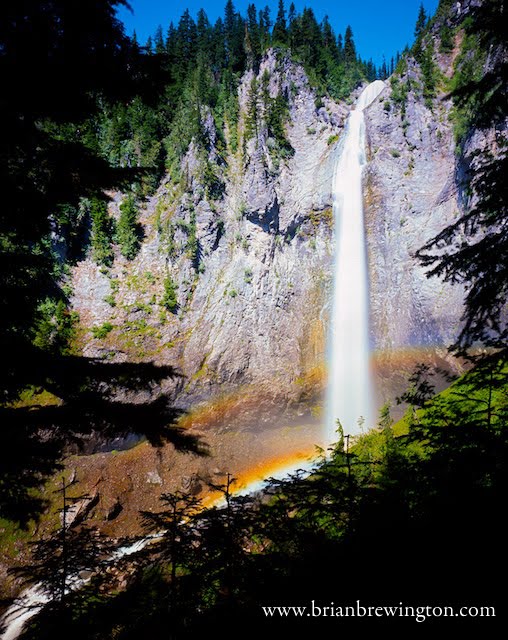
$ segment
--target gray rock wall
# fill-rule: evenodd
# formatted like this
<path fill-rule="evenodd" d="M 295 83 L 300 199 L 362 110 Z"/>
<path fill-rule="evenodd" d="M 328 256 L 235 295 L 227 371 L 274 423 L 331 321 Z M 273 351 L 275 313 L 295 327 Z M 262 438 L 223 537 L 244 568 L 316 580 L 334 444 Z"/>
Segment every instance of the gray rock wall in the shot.
<path fill-rule="evenodd" d="M 183 187 L 168 176 L 140 213 L 146 237 L 139 254 L 131 263 L 118 254 L 111 269 L 98 268 L 89 257 L 75 268 L 73 307 L 80 313 L 82 328 L 81 345 L 86 355 L 122 359 L 152 360 L 176 365 L 183 374 L 173 391 L 179 395 L 179 403 L 185 405 L 245 386 L 258 393 L 296 403 L 303 397 L 315 402 L 323 383 L 326 337 L 326 304 L 329 298 L 331 265 L 333 252 L 332 181 L 337 149 L 336 141 L 348 112 L 346 106 L 328 101 L 316 110 L 315 95 L 302 68 L 270 52 L 261 65 L 258 78 L 268 71 L 271 98 L 282 92 L 288 96 L 290 114 L 286 133 L 294 152 L 293 157 L 279 159 L 271 152 L 273 142 L 262 125 L 256 138 L 240 143 L 237 153 L 229 152 L 226 163 L 217 164 L 212 118 L 204 116 L 212 144 L 207 155 L 226 185 L 224 198 L 216 201 L 206 197 L 201 175 L 202 154 L 192 145 L 182 162 Z M 180 308 L 175 315 L 160 309 L 164 280 L 169 273 L 177 285 Z M 243 136 L 249 88 L 253 72 L 246 74 L 239 88 L 240 112 L 239 131 Z M 199 249 L 199 264 L 188 256 L 188 227 L 194 223 Z M 105 338 L 95 339 L 89 330 L 108 321 L 115 327 Z M 119 194 L 115 194 L 109 210 L 118 217 Z M 115 307 L 104 300 L 114 293 Z"/>
<path fill-rule="evenodd" d="M 415 251 L 454 220 L 460 210 L 455 182 L 455 156 L 451 128 L 448 121 L 449 102 L 436 102 L 433 112 L 411 93 L 408 98 L 405 119 L 409 126 L 404 127 L 401 116 L 390 101 L 391 91 L 389 83 L 384 92 L 366 111 L 370 161 L 365 177 L 365 209 L 371 282 L 371 309 L 372 339 L 376 350 L 395 350 L 408 347 L 447 346 L 457 337 L 463 297 L 462 288 L 443 283 L 439 278 L 427 279 L 424 270 L 414 256 Z M 389 110 L 385 110 L 385 104 L 391 105 Z"/>

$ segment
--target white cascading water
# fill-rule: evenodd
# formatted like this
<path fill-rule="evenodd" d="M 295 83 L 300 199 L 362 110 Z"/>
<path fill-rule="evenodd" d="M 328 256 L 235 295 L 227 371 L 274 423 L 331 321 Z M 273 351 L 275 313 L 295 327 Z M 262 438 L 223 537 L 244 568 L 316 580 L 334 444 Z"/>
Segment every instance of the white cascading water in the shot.
<path fill-rule="evenodd" d="M 336 441 L 337 420 L 339 420 L 346 434 L 358 433 L 363 422 L 367 428 L 372 426 L 372 401 L 369 359 L 369 323 L 368 278 L 363 212 L 362 179 L 363 168 L 366 163 L 364 110 L 381 93 L 385 86 L 384 81 L 376 80 L 363 90 L 348 118 L 334 177 L 334 214 L 336 234 L 336 253 L 334 269 L 334 288 L 329 347 L 330 368 L 328 389 L 326 422 L 327 440 L 331 443 Z"/>
<path fill-rule="evenodd" d="M 50 597 L 41 584 L 34 584 L 26 589 L 9 609 L 4 614 L 0 620 L 0 627 L 5 628 L 4 633 L 0 636 L 0 640 L 15 640 L 20 636 L 29 620 L 38 613 L 50 601 Z M 121 547 L 112 554 L 110 561 L 130 555 L 139 551 L 155 536 L 150 535 L 127 546 Z M 85 585 L 89 579 L 78 579 L 69 585 L 69 589 L 76 590 Z"/>

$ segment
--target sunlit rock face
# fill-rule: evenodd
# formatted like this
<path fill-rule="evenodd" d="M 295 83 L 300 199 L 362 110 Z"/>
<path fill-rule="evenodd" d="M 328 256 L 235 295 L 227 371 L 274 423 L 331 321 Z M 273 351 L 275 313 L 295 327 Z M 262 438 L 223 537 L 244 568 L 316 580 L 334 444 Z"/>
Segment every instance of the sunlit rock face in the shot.
<path fill-rule="evenodd" d="M 101 270 L 89 257 L 74 268 L 72 301 L 81 318 L 80 344 L 85 354 L 120 361 L 150 361 L 174 365 L 182 375 L 153 391 L 164 391 L 183 408 L 243 389 L 260 400 L 261 414 L 318 417 L 326 381 L 326 357 L 333 285 L 333 261 L 336 242 L 333 215 L 333 180 L 345 122 L 351 107 L 324 99 L 321 106 L 301 67 L 271 52 L 264 58 L 256 80 L 261 84 L 266 71 L 270 96 L 286 95 L 289 109 L 286 132 L 294 154 L 281 158 L 263 125 L 249 141 L 243 138 L 253 72 L 246 73 L 239 88 L 239 145 L 218 151 L 214 119 L 204 114 L 210 144 L 207 158 L 224 187 L 222 196 L 215 199 L 208 194 L 203 181 L 203 158 L 192 144 L 181 163 L 181 180 L 177 185 L 169 174 L 139 212 L 145 235 L 139 255 L 131 263 L 118 254 L 110 271 Z M 405 119 L 394 109 L 384 108 L 392 93 L 389 83 L 381 96 L 365 109 L 366 154 L 367 164 L 362 181 L 368 254 L 370 343 L 378 355 L 377 368 L 384 370 L 382 387 L 392 396 L 401 389 L 408 366 L 394 389 L 387 382 L 398 363 L 381 359 L 409 347 L 426 347 L 443 357 L 459 326 L 462 291 L 428 279 L 412 254 L 454 218 L 459 206 L 456 184 L 454 147 L 449 119 L 450 102 L 437 99 L 431 112 L 418 95 L 409 94 Z M 168 274 L 175 283 L 179 307 L 173 312 L 163 311 L 161 303 Z M 94 338 L 90 330 L 108 321 L 114 328 L 102 338 Z M 113 194 L 110 210 L 117 217 L 121 194 Z M 443 70 L 452 62 L 442 59 Z"/>
<path fill-rule="evenodd" d="M 409 94 L 404 121 L 393 107 L 389 111 L 391 89 L 388 84 L 386 92 L 366 110 L 370 158 L 365 184 L 366 215 L 371 281 L 371 322 L 375 349 L 384 351 L 410 347 L 448 345 L 456 338 L 463 295 L 461 288 L 447 285 L 437 278 L 428 279 L 423 268 L 414 256 L 415 252 L 457 217 L 459 209 L 458 195 L 455 183 L 455 159 L 451 128 L 448 123 L 449 102 L 442 102 L 435 106 L 439 113 L 433 113 L 420 101 Z"/>
<path fill-rule="evenodd" d="M 374 355 L 373 367 L 376 372 L 377 404 L 391 400 L 402 390 L 415 363 L 424 362 L 448 368 L 457 366 L 447 351 L 458 335 L 465 291 L 461 286 L 444 283 L 439 277 L 427 278 L 426 272 L 415 256 L 415 252 L 457 218 L 462 207 L 461 195 L 458 188 L 457 161 L 452 125 L 450 121 L 451 100 L 441 93 L 429 109 L 419 90 L 409 91 L 404 112 L 394 100 L 392 85 L 388 81 L 386 90 L 365 112 L 369 162 L 364 181 L 364 191 L 370 282 L 371 339 Z M 413 87 L 421 86 L 421 74 L 417 65 L 410 60 L 401 78 L 402 83 L 409 79 Z M 436 55 L 435 59 L 442 72 L 450 74 L 457 48 L 448 55 Z"/>
<path fill-rule="evenodd" d="M 229 145 L 226 161 L 218 161 L 212 118 L 206 120 L 211 142 L 208 161 L 214 165 L 224 185 L 224 196 L 214 200 L 207 195 L 202 178 L 202 159 L 192 144 L 182 163 L 185 187 L 175 187 L 168 176 L 140 214 L 146 236 L 139 255 L 130 263 L 118 255 L 109 273 L 104 273 L 88 258 L 75 268 L 73 306 L 80 314 L 83 327 L 82 344 L 85 354 L 120 359 L 147 359 L 177 366 L 183 377 L 168 383 L 168 389 L 183 407 L 243 388 L 265 396 L 262 411 L 271 404 L 277 414 L 281 407 L 297 415 L 317 411 L 325 376 L 327 309 L 330 295 L 333 248 L 332 190 L 337 144 L 349 107 L 326 100 L 316 107 L 316 97 L 302 68 L 270 52 L 262 63 L 257 77 L 259 85 L 267 74 L 270 97 L 285 95 L 289 109 L 286 127 L 287 138 L 294 152 L 282 158 L 274 148 L 275 142 L 262 125 L 251 139 L 243 141 L 252 72 L 246 73 L 239 88 L 240 118 L 239 122 L 240 144 L 235 153 Z M 160 313 L 163 283 L 168 272 L 176 283 L 179 306 L 177 313 Z M 109 321 L 115 328 L 101 340 L 93 338 L 89 329 Z M 193 225 L 198 246 L 198 260 L 189 256 L 189 228 Z M 121 196 L 115 195 L 110 210 L 117 216 Z M 113 309 L 105 299 L 113 292 L 116 301 Z"/>

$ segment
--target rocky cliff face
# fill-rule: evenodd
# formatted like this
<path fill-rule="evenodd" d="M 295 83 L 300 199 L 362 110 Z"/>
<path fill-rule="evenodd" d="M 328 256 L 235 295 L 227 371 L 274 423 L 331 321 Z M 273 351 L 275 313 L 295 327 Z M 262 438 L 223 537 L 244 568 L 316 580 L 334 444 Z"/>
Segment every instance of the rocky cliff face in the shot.
<path fill-rule="evenodd" d="M 483 3 L 477 0 L 454 3 L 437 15 L 430 28 L 424 46 L 432 61 L 432 74 L 438 79 L 436 96 L 426 97 L 423 65 L 410 56 L 388 82 L 386 89 L 365 113 L 369 144 L 370 160 L 365 178 L 366 223 L 371 282 L 371 323 L 378 375 L 379 402 L 389 400 L 400 387 L 410 365 L 416 361 L 429 359 L 438 364 L 455 368 L 459 366 L 445 349 L 456 340 L 460 330 L 465 289 L 458 284 L 444 283 L 439 277 L 427 278 L 424 269 L 415 257 L 415 252 L 449 225 L 454 223 L 468 206 L 471 196 L 467 177 L 486 151 L 495 153 L 502 145 L 498 142 L 506 135 L 507 125 L 468 129 L 458 147 L 454 134 L 454 124 L 459 116 L 449 94 L 458 61 L 474 60 L 475 72 L 484 76 L 503 63 L 501 48 L 491 47 L 484 61 L 476 50 L 463 46 L 464 32 L 461 28 L 462 20 Z M 444 29 L 450 34 L 450 44 L 444 48 L 442 40 Z"/>
<path fill-rule="evenodd" d="M 182 406 L 239 391 L 258 397 L 260 410 L 303 414 L 319 402 L 325 378 L 327 305 L 331 294 L 331 265 L 333 258 L 333 173 L 348 106 L 327 101 L 317 108 L 315 95 L 302 68 L 272 51 L 263 60 L 254 84 L 252 70 L 243 77 L 239 90 L 238 147 L 233 146 L 231 134 L 221 148 L 211 115 L 203 113 L 208 143 L 205 154 L 192 144 L 183 160 L 179 180 L 169 174 L 140 213 L 145 236 L 139 256 L 130 262 L 118 255 L 111 269 L 98 268 L 89 258 L 75 268 L 73 305 L 81 317 L 81 343 L 86 355 L 122 360 L 151 360 L 175 365 L 183 375 L 169 390 Z M 370 270 L 372 343 L 381 360 L 381 396 L 385 399 L 403 386 L 410 364 L 394 387 L 389 381 L 402 351 L 423 348 L 446 360 L 446 347 L 458 333 L 463 293 L 459 287 L 446 286 L 438 279 L 427 279 L 413 252 L 452 221 L 459 210 L 455 149 L 450 121 L 451 100 L 442 92 L 428 105 L 421 95 L 421 69 L 411 58 L 397 81 L 410 83 L 403 110 L 394 98 L 395 86 L 389 82 L 381 95 L 366 111 L 369 165 L 365 177 L 365 209 Z M 265 123 L 261 92 L 262 84 L 271 99 L 284 95 L 288 109 L 285 136 L 294 153 L 281 154 Z M 458 35 L 453 51 L 441 54 L 435 34 L 433 55 L 442 73 L 449 76 L 460 43 Z M 164 285 L 169 276 L 176 285 L 178 308 L 173 314 L 162 308 Z M 90 330 L 108 321 L 110 331 L 95 339 Z M 255 128 L 249 120 L 254 98 L 258 113 Z M 119 194 L 111 202 L 111 211 L 118 216 Z M 210 169 L 219 194 L 210 189 Z M 253 99 L 253 85 L 259 90 Z"/>
<path fill-rule="evenodd" d="M 444 283 L 438 278 L 427 279 L 424 269 L 415 257 L 415 252 L 456 218 L 461 206 L 457 186 L 455 144 L 450 120 L 451 100 L 442 93 L 427 106 L 421 96 L 421 69 L 412 59 L 398 81 L 414 88 L 409 91 L 403 109 L 394 100 L 394 86 L 389 81 L 385 90 L 365 113 L 369 150 L 369 163 L 365 178 L 365 210 L 370 271 L 372 340 L 375 351 L 380 378 L 378 383 L 381 400 L 389 400 L 394 390 L 400 390 L 397 374 L 406 374 L 416 360 L 451 360 L 445 351 L 458 334 L 464 292 L 461 287 Z M 434 55 L 443 74 L 450 73 L 457 50 L 447 55 L 439 55 L 436 43 Z"/>
<path fill-rule="evenodd" d="M 145 236 L 139 256 L 130 263 L 118 254 L 111 269 L 98 268 L 89 258 L 75 268 L 73 307 L 79 312 L 82 326 L 82 345 L 86 355 L 115 359 L 149 359 L 176 365 L 183 374 L 174 391 L 183 405 L 232 391 L 241 385 L 267 398 L 296 402 L 316 397 L 322 383 L 325 345 L 325 315 L 323 311 L 329 296 L 331 259 L 333 252 L 332 180 L 339 135 L 348 111 L 345 105 L 326 101 L 317 109 L 315 95 L 302 68 L 271 52 L 263 61 L 257 77 L 259 86 L 267 78 L 270 97 L 285 96 L 289 110 L 285 133 L 294 153 L 284 158 L 273 151 L 275 143 L 264 124 L 261 105 L 257 134 L 246 140 L 245 130 L 253 73 L 245 74 L 239 89 L 240 119 L 240 141 L 235 153 L 228 143 L 225 159 L 220 157 L 212 118 L 207 118 L 208 157 L 203 158 L 192 145 L 182 163 L 182 180 L 177 184 L 169 175 L 143 209 L 141 219 Z M 169 275 L 176 284 L 179 309 L 172 314 L 161 308 L 164 281 Z M 203 177 L 204 162 L 216 170 L 216 180 L 226 185 L 223 197 L 213 198 L 207 193 Z M 94 339 L 90 330 L 107 322 L 114 327 L 107 335 Z M 117 216 L 121 195 L 114 195 L 110 209 Z"/>

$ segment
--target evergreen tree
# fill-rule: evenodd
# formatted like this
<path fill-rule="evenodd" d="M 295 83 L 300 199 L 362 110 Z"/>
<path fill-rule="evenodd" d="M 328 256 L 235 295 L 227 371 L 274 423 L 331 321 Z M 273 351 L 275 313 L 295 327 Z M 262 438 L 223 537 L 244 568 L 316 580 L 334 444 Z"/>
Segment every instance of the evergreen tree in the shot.
<path fill-rule="evenodd" d="M 279 0 L 277 16 L 275 22 L 273 30 L 272 37 L 274 45 L 281 44 L 283 45 L 288 44 L 288 36 L 286 20 L 286 13 L 284 4 L 284 0 Z"/>
<path fill-rule="evenodd" d="M 415 58 L 418 62 L 421 62 L 422 53 L 423 49 L 423 40 L 425 32 L 427 22 L 427 18 L 425 10 L 422 3 L 420 7 L 414 33 L 415 37 L 415 42 L 413 46 L 413 54 Z"/>
<path fill-rule="evenodd" d="M 192 519 L 196 517 L 202 507 L 202 501 L 198 498 L 185 492 L 177 491 L 173 493 L 165 493 L 159 497 L 165 509 L 157 512 L 149 511 L 142 511 L 141 514 L 144 527 L 149 533 L 156 534 L 158 538 L 150 551 L 157 553 L 157 562 L 170 564 L 169 609 L 176 608 L 179 599 L 177 574 L 178 570 L 194 565 L 194 558 L 199 540 L 199 535 L 196 529 L 192 525 Z"/>
<path fill-rule="evenodd" d="M 225 33 L 224 23 L 222 19 L 218 18 L 213 28 L 211 47 L 212 51 L 212 63 L 214 70 L 224 69 L 227 65 L 227 61 L 224 31 Z"/>
<path fill-rule="evenodd" d="M 377 78 L 378 76 L 378 72 L 377 74 L 376 68 L 372 60 L 370 58 L 366 64 L 366 71 L 367 79 L 371 82 Z"/>
<path fill-rule="evenodd" d="M 433 52 L 430 46 L 426 46 L 420 54 L 420 61 L 423 83 L 423 94 L 426 106 L 432 109 L 432 102 L 436 95 L 436 67 L 433 58 Z"/>
<path fill-rule="evenodd" d="M 195 22 L 191 16 L 187 8 L 182 15 L 179 22 L 176 35 L 175 60 L 175 65 L 180 81 L 182 81 L 188 70 L 195 61 L 197 53 L 197 30 Z"/>
<path fill-rule="evenodd" d="M 261 58 L 261 41 L 260 30 L 257 18 L 257 12 L 254 4 L 249 4 L 247 11 L 247 25 L 245 46 L 247 55 L 247 62 L 249 67 L 257 69 Z"/>
<path fill-rule="evenodd" d="M 247 110 L 245 120 L 245 140 L 248 140 L 253 137 L 257 137 L 258 131 L 258 101 L 259 97 L 258 92 L 258 82 L 256 76 L 254 76 L 251 81 L 249 88 L 247 99 Z"/>
<path fill-rule="evenodd" d="M 233 71 L 241 71 L 245 60 L 244 40 L 245 34 L 245 24 L 241 16 L 237 13 L 233 4 L 232 0 L 228 0 L 225 7 L 224 28 L 225 45 L 227 60 L 228 64 Z"/>
<path fill-rule="evenodd" d="M 297 16 L 296 12 L 296 8 L 294 2 L 291 2 L 289 9 L 288 18 L 289 27 L 290 29 L 296 19 Z"/>
<path fill-rule="evenodd" d="M 174 65 L 175 58 L 175 54 L 177 35 L 176 29 L 173 22 L 171 21 L 167 31 L 166 42 L 166 51 L 169 57 L 170 61 L 170 65 Z"/>
<path fill-rule="evenodd" d="M 140 233 L 137 221 L 137 208 L 135 198 L 131 193 L 120 203 L 120 215 L 116 230 L 116 237 L 119 244 L 122 255 L 131 261 L 137 254 L 140 247 Z"/>
<path fill-rule="evenodd" d="M 288 15 L 288 40 L 289 46 L 293 49 L 295 45 L 295 32 L 297 28 L 297 22 L 298 18 L 294 2 L 291 2 Z"/>
<path fill-rule="evenodd" d="M 227 0 L 225 7 L 224 14 L 224 32 L 228 50 L 231 52 L 232 46 L 232 41 L 234 37 L 235 26 L 236 18 L 236 13 L 234 5 L 232 0 Z"/>
<path fill-rule="evenodd" d="M 444 22 L 440 30 L 440 51 L 444 53 L 450 53 L 453 51 L 454 43 L 454 36 L 452 28 L 445 22 Z"/>
<path fill-rule="evenodd" d="M 289 157 L 294 154 L 294 150 L 286 136 L 285 128 L 285 124 L 289 116 L 289 110 L 286 98 L 280 93 L 274 98 L 269 100 L 269 104 L 267 118 L 267 125 L 269 134 L 274 138 L 277 144 L 277 152 L 280 157 Z"/>
<path fill-rule="evenodd" d="M 154 42 L 155 54 L 162 55 L 166 53 L 166 49 L 164 41 L 163 33 L 161 24 L 159 25 L 156 30 L 154 38 Z"/>
<path fill-rule="evenodd" d="M 261 79 L 261 88 L 260 95 L 262 107 L 262 112 L 265 122 L 268 118 L 268 114 L 269 112 L 271 99 L 269 86 L 270 74 L 266 68 Z"/>
<path fill-rule="evenodd" d="M 328 16 L 324 17 L 321 27 L 323 43 L 327 55 L 334 61 L 338 61 L 338 52 L 336 38 L 330 23 Z"/>
<path fill-rule="evenodd" d="M 99 265 L 111 266 L 113 259 L 113 253 L 111 244 L 113 231 L 112 219 L 109 215 L 106 200 L 95 198 L 90 201 L 90 212 L 92 223 L 91 241 L 92 253 L 94 259 Z"/>
<path fill-rule="evenodd" d="M 221 495 L 225 505 L 221 507 L 213 507 L 198 515 L 198 528 L 203 532 L 199 555 L 195 558 L 199 564 L 197 568 L 205 584 L 210 586 L 215 592 L 215 602 L 225 601 L 226 605 L 232 605 L 240 591 L 244 578 L 248 554 L 245 546 L 249 538 L 252 522 L 252 510 L 247 507 L 253 503 L 253 498 L 249 496 L 233 496 L 232 486 L 237 481 L 228 472 L 225 482 L 220 484 L 210 483 L 210 488 Z"/>
<path fill-rule="evenodd" d="M 356 61 L 356 49 L 355 44 L 353 38 L 353 33 L 351 27 L 348 25 L 345 32 L 344 41 L 344 58 L 347 65 L 353 65 Z"/>
<path fill-rule="evenodd" d="M 420 40 L 423 36 L 427 22 L 427 16 L 423 4 L 420 4 L 419 11 L 416 23 L 414 32 L 414 36 L 416 40 Z"/>
<path fill-rule="evenodd" d="M 139 44 L 136 31 L 134 29 L 131 41 L 131 43 L 136 55 L 140 54 L 139 53 Z"/>
<path fill-rule="evenodd" d="M 203 59 L 210 62 L 211 48 L 212 50 L 211 41 L 211 33 L 212 31 L 210 23 L 206 13 L 203 9 L 200 9 L 197 15 L 197 29 L 196 27 L 197 36 L 196 41 L 198 52 L 203 54 Z"/>
<path fill-rule="evenodd" d="M 169 274 L 168 274 L 164 281 L 164 290 L 163 297 L 161 303 L 162 306 L 172 313 L 176 313 L 179 306 L 177 296 L 177 291 L 176 286 L 173 280 Z"/>
<path fill-rule="evenodd" d="M 269 47 L 271 40 L 270 36 L 272 23 L 271 24 L 270 9 L 267 5 L 264 9 L 259 11 L 259 22 L 260 34 L 261 46 L 263 51 Z"/>
<path fill-rule="evenodd" d="M 314 14 L 313 10 L 309 8 L 305 8 L 302 14 L 298 31 L 297 52 L 302 56 L 304 63 L 317 70 L 319 74 L 324 68 L 318 69 L 319 65 L 318 62 L 322 56 L 320 50 L 322 43 L 321 31 Z"/>

